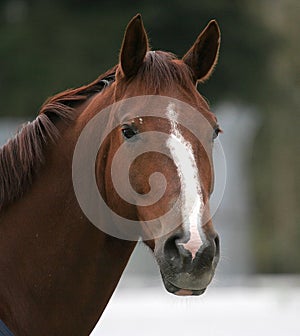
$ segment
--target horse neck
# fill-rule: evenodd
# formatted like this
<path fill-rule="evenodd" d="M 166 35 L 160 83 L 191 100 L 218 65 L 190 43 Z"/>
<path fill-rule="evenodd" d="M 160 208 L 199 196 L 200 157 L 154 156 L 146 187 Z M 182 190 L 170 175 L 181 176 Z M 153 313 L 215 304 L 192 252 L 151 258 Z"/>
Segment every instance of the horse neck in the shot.
<path fill-rule="evenodd" d="M 45 333 L 59 335 L 85 335 L 91 331 L 105 308 L 121 276 L 135 245 L 133 242 L 122 241 L 106 235 L 88 222 L 78 205 L 74 194 L 71 176 L 72 154 L 76 140 L 69 135 L 73 133 L 68 129 L 59 141 L 59 145 L 49 149 L 46 155 L 46 164 L 29 191 L 20 199 L 0 214 L 0 317 L 16 335 L 39 335 Z"/>

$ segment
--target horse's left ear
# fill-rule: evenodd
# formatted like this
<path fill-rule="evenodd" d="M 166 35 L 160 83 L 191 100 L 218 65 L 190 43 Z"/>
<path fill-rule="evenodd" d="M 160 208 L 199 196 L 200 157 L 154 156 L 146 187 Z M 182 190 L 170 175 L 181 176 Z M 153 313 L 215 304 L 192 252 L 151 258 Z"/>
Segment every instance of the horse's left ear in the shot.
<path fill-rule="evenodd" d="M 220 45 L 220 30 L 218 25 L 216 21 L 212 20 L 201 33 L 198 37 L 196 41 L 189 51 L 187 52 L 183 58 L 183 60 L 191 69 L 193 73 L 195 81 L 201 81 L 203 82 L 209 78 L 216 64 L 217 63 Z"/>
<path fill-rule="evenodd" d="M 142 19 L 140 14 L 137 14 L 129 23 L 126 29 L 121 49 L 120 56 L 120 63 L 123 74 L 128 78 L 134 76 L 137 72 L 143 61 L 147 51 L 148 51 L 148 39 L 143 24 Z"/>

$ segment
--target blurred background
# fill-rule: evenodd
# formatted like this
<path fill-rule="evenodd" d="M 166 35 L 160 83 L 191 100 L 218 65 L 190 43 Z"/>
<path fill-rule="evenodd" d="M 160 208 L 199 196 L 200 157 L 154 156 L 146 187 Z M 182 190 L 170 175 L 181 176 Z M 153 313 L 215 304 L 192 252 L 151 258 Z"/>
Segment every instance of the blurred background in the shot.
<path fill-rule="evenodd" d="M 299 117 L 300 95 L 300 4 L 298 0 L 184 0 L 165 1 L 157 0 L 106 1 L 94 0 L 0 0 L 0 144 L 4 143 L 25 120 L 32 120 L 47 97 L 67 88 L 80 86 L 91 81 L 106 70 L 116 64 L 125 26 L 134 14 L 141 12 L 153 48 L 171 51 L 182 57 L 211 18 L 217 19 L 222 33 L 220 58 L 215 72 L 208 82 L 199 86 L 199 90 L 209 101 L 224 131 L 221 139 L 227 162 L 227 183 L 222 203 L 214 217 L 215 226 L 221 237 L 222 256 L 214 282 L 203 297 L 187 299 L 172 297 L 162 289 L 159 272 L 149 252 L 142 244 L 138 245 L 122 278 L 120 284 L 93 335 L 141 335 L 160 335 L 166 332 L 173 335 L 187 334 L 195 330 L 214 335 L 266 335 L 300 335 L 300 329 L 297 319 L 300 309 L 300 202 Z M 216 161 L 217 178 L 225 168 Z"/>

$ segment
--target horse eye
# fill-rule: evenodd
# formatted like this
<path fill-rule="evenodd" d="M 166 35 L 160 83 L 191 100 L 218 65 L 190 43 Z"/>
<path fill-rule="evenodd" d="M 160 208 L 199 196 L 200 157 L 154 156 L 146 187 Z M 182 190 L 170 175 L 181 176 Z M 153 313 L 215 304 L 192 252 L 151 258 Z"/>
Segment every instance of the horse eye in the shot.
<path fill-rule="evenodd" d="M 137 131 L 128 125 L 124 125 L 122 129 L 122 133 L 125 138 L 128 139 L 132 138 L 133 137 L 137 134 Z"/>
<path fill-rule="evenodd" d="M 213 140 L 214 140 L 218 137 L 219 133 L 221 133 L 222 132 L 219 126 L 216 126 L 214 129 L 213 136 Z"/>

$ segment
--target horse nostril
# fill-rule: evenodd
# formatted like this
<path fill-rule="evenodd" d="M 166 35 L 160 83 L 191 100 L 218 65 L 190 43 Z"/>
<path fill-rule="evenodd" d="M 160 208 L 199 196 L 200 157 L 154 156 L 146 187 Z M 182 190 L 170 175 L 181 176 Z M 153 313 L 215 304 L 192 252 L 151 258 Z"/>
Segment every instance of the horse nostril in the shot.
<path fill-rule="evenodd" d="M 195 261 L 199 268 L 204 269 L 212 268 L 211 267 L 218 252 L 219 241 L 216 237 L 214 240 L 209 240 L 204 243 L 201 247 L 196 256 Z"/>
<path fill-rule="evenodd" d="M 216 249 L 216 255 L 219 255 L 220 251 L 220 240 L 218 235 L 217 234 L 214 240 L 215 245 Z"/>
<path fill-rule="evenodd" d="M 176 242 L 178 239 L 179 238 L 178 235 L 175 235 L 167 239 L 164 246 L 164 254 L 167 260 L 172 261 L 173 261 L 179 258 L 180 256 L 180 255 Z"/>
<path fill-rule="evenodd" d="M 213 263 L 213 264 L 215 268 L 218 263 L 220 256 L 220 240 L 218 235 L 217 234 L 214 240 L 215 246 L 215 255 Z"/>
<path fill-rule="evenodd" d="M 220 248 L 220 244 L 218 235 L 204 242 L 203 244 L 197 252 L 194 258 L 189 250 L 184 247 L 182 242 L 185 241 L 180 233 L 170 236 L 165 242 L 163 250 L 165 261 L 169 262 L 171 266 L 181 267 L 185 264 L 187 265 L 192 263 L 196 263 L 199 268 L 206 269 L 211 267 L 214 262 L 218 262 Z"/>
<path fill-rule="evenodd" d="M 200 255 L 200 262 L 204 264 L 202 265 L 209 266 L 210 266 L 213 260 L 215 254 L 214 251 L 215 249 L 213 245 L 209 245 L 204 249 Z"/>

